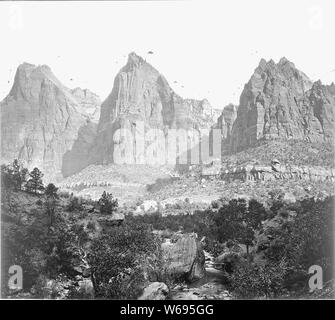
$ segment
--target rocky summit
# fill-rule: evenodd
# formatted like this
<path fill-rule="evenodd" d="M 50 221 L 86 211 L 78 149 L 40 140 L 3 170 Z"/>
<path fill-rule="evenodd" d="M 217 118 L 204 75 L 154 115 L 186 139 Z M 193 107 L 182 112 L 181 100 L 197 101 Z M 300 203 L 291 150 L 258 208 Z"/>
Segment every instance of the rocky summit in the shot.
<path fill-rule="evenodd" d="M 3 162 L 9 162 L 16 158 L 20 159 L 31 168 L 36 166 L 44 172 L 47 179 L 54 180 L 62 178 L 63 157 L 65 153 L 71 150 L 79 135 L 83 130 L 87 135 L 87 130 L 83 129 L 92 121 L 90 110 L 86 110 L 87 105 L 92 106 L 92 96 L 89 97 L 89 102 L 78 90 L 72 91 L 65 87 L 55 76 L 47 65 L 38 66 L 24 63 L 18 67 L 12 89 L 5 99 L 1 103 L 1 156 Z M 93 105 L 99 104 L 97 97 L 93 96 L 95 100 Z M 72 166 L 76 166 L 77 162 L 73 161 Z"/>
<path fill-rule="evenodd" d="M 169 128 L 197 129 L 206 128 L 210 128 L 216 121 L 218 115 L 218 111 L 212 108 L 207 100 L 183 99 L 172 90 L 164 76 L 142 58 L 134 53 L 130 53 L 126 64 L 115 77 L 113 88 L 110 94 L 102 104 L 97 136 L 95 144 L 96 148 L 92 155 L 94 163 L 112 163 L 114 146 L 121 141 L 113 139 L 115 131 L 121 127 L 129 129 L 134 137 L 138 128 L 136 128 L 136 121 L 144 122 L 144 129 L 146 132 L 150 129 L 160 129 L 164 131 Z"/>
<path fill-rule="evenodd" d="M 241 94 L 239 105 L 228 104 L 221 112 L 212 107 L 207 100 L 184 99 L 174 92 L 163 75 L 141 57 L 133 52 L 128 55 L 128 61 L 115 77 L 112 91 L 102 104 L 98 96 L 89 90 L 80 88 L 68 89 L 57 79 L 48 66 L 37 66 L 25 63 L 18 67 L 13 87 L 8 95 L 1 103 L 1 144 L 2 162 L 10 162 L 16 158 L 22 160 L 30 168 L 37 166 L 44 172 L 47 178 L 55 181 L 72 175 L 91 165 L 116 163 L 114 156 L 115 146 L 124 143 L 125 136 L 115 134 L 119 128 L 128 129 L 131 135 L 129 142 L 134 144 L 133 153 L 127 155 L 130 164 L 138 161 L 136 135 L 158 129 L 166 135 L 168 129 L 194 129 L 198 131 L 205 129 L 221 129 L 223 155 L 232 154 L 255 146 L 258 142 L 280 140 L 286 143 L 291 140 L 312 143 L 327 143 L 333 141 L 335 96 L 335 84 L 325 85 L 319 81 L 313 82 L 291 62 L 284 57 L 278 62 L 261 60 Z M 145 155 L 152 141 L 145 141 L 143 151 Z M 183 155 L 198 148 L 197 144 L 183 151 Z M 139 122 L 144 127 L 138 127 Z"/>
<path fill-rule="evenodd" d="M 283 57 L 279 62 L 261 60 L 257 68 L 242 92 L 235 122 L 234 122 L 229 143 L 229 151 L 236 152 L 252 145 L 257 141 L 262 139 L 303 140 L 311 142 L 319 142 L 332 141 L 335 121 L 334 109 L 335 105 L 334 94 L 334 85 L 326 86 L 319 81 L 314 83 L 302 72 L 297 69 L 294 64 Z"/>

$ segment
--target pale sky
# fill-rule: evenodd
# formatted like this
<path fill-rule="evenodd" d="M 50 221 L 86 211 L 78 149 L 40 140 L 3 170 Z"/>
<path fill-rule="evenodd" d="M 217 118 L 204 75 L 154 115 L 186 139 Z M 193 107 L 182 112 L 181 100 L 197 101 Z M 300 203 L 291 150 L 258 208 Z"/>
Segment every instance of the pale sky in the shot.
<path fill-rule="evenodd" d="M 128 53 L 133 51 L 142 56 L 164 75 L 174 90 L 184 98 L 207 98 L 214 107 L 221 108 L 230 102 L 237 104 L 243 86 L 249 79 L 261 58 L 272 59 L 277 63 L 283 55 L 293 62 L 313 80 L 321 79 L 325 83 L 335 82 L 335 1 L 283 0 L 256 0 L 212 1 L 178 1 L 62 2 L 0 2 L 0 101 L 7 95 L 12 85 L 17 66 L 23 62 L 49 65 L 54 73 L 63 84 L 71 88 L 78 87 L 87 88 L 98 94 L 103 101 L 112 89 L 114 77 L 126 62 Z M 153 51 L 154 55 L 148 55 L 147 51 Z"/>

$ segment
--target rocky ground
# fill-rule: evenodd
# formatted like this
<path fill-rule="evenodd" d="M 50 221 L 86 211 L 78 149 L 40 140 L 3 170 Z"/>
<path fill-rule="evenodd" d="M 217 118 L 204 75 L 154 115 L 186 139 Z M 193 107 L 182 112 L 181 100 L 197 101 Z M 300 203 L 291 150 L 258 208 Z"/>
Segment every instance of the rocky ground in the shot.
<path fill-rule="evenodd" d="M 232 299 L 232 296 L 226 288 L 224 284 L 225 280 L 225 273 L 221 270 L 214 268 L 214 259 L 212 255 L 205 251 L 206 262 L 205 263 L 205 268 L 206 272 L 203 278 L 190 284 L 186 285 L 180 285 L 172 289 L 170 296 L 172 300 L 209 300 L 213 299 L 218 300 L 228 300 Z"/>

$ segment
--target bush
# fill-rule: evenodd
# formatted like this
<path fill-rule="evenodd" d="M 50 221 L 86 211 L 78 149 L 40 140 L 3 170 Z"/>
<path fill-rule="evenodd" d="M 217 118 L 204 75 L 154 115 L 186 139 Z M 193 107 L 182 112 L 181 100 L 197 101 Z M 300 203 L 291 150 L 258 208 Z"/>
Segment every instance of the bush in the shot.
<path fill-rule="evenodd" d="M 244 260 L 241 254 L 240 254 L 236 252 L 230 252 L 227 254 L 225 254 L 223 258 L 220 262 L 223 263 L 222 268 L 225 271 L 230 274 L 231 274 L 236 271 Z"/>
<path fill-rule="evenodd" d="M 246 262 L 239 265 L 235 271 L 229 276 L 229 289 L 239 298 L 275 298 L 284 293 L 285 291 L 283 285 L 287 269 L 286 261 L 282 260 L 279 264 L 275 263 L 267 263 L 263 265 L 258 265 L 250 262 Z"/>
<path fill-rule="evenodd" d="M 76 273 L 73 267 L 73 261 L 78 258 L 80 253 L 76 245 L 81 242 L 78 236 L 69 224 L 68 221 L 64 221 L 62 217 L 57 215 L 52 228 L 48 228 L 42 217 L 38 217 L 29 225 L 24 225 L 8 224 L 1 230 L 2 244 L 1 254 L 2 270 L 8 270 L 10 265 L 19 264 L 23 270 L 23 290 L 30 290 L 32 286 L 36 284 L 40 275 L 46 275 L 50 280 L 56 277 L 60 274 L 64 274 L 73 277 Z M 8 281 L 8 273 L 2 277 L 2 281 Z M 3 282 L 3 288 L 8 287 Z"/>
<path fill-rule="evenodd" d="M 244 199 L 233 199 L 227 204 L 223 204 L 218 210 L 213 212 L 214 218 L 213 233 L 218 241 L 223 242 L 230 240 L 234 240 L 245 245 L 249 254 L 249 247 L 254 244 L 255 236 L 255 232 L 261 230 L 263 221 L 267 218 L 266 211 L 262 204 L 255 200 L 250 200 L 248 204 Z"/>
<path fill-rule="evenodd" d="M 81 201 L 78 197 L 74 196 L 75 197 L 71 197 L 69 202 L 66 208 L 66 210 L 70 212 L 77 211 L 82 211 L 83 209 L 83 207 Z"/>
<path fill-rule="evenodd" d="M 135 299 L 141 294 L 146 277 L 149 257 L 152 257 L 154 253 L 160 250 L 160 243 L 156 237 L 150 230 L 147 225 L 127 222 L 125 224 L 111 228 L 108 233 L 102 235 L 93 241 L 88 257 L 88 261 L 91 266 L 96 292 L 96 297 L 111 299 Z"/>
<path fill-rule="evenodd" d="M 220 255 L 224 251 L 225 247 L 223 244 L 215 240 L 208 238 L 206 238 L 204 248 L 204 250 L 213 255 L 213 257 L 216 257 Z"/>
<path fill-rule="evenodd" d="M 108 193 L 107 194 L 105 190 L 98 202 L 98 203 L 100 207 L 100 212 L 103 214 L 112 214 L 117 210 L 118 206 L 118 200 L 113 198 L 112 194 Z"/>
<path fill-rule="evenodd" d="M 96 229 L 95 223 L 93 221 L 89 221 L 87 224 L 87 226 L 86 226 L 88 230 L 93 231 L 97 230 Z"/>
<path fill-rule="evenodd" d="M 297 210 L 297 216 L 294 221 L 289 221 L 285 223 L 278 229 L 273 228 L 268 230 L 267 234 L 273 239 L 270 243 L 269 247 L 265 252 L 267 259 L 277 262 L 285 257 L 291 267 L 299 272 L 303 270 L 307 271 L 309 267 L 315 264 L 319 265 L 323 268 L 325 281 L 330 280 L 334 275 L 334 216 L 333 212 L 334 208 L 334 196 L 321 200 L 307 199 L 300 202 L 300 206 Z"/>
<path fill-rule="evenodd" d="M 71 197 L 69 196 L 71 196 L 69 191 L 61 190 L 58 192 L 60 198 L 62 198 L 67 199 Z"/>

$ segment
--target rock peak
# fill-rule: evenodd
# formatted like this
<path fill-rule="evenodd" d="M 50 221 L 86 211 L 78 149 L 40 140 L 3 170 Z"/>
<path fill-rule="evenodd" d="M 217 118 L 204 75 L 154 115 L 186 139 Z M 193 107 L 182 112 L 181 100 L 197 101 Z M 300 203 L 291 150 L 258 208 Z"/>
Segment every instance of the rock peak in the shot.
<path fill-rule="evenodd" d="M 144 63 L 145 61 L 142 57 L 138 55 L 134 52 L 130 52 L 128 56 L 128 60 L 127 65 L 138 65 Z"/>
<path fill-rule="evenodd" d="M 279 62 L 279 64 L 283 64 L 289 62 L 289 61 L 286 57 L 282 57 Z"/>
<path fill-rule="evenodd" d="M 259 66 L 254 73 L 245 87 L 240 97 L 240 102 L 237 116 L 231 134 L 230 152 L 235 152 L 246 148 L 254 144 L 260 139 L 269 140 L 276 139 L 287 140 L 291 139 L 302 140 L 307 140 L 313 142 L 319 142 L 330 141 L 333 137 L 334 122 L 333 101 L 330 96 L 333 93 L 323 95 L 317 98 L 311 94 L 310 89 L 314 87 L 316 91 L 330 91 L 324 89 L 321 83 L 317 82 L 313 84 L 311 80 L 291 62 L 283 56 L 277 64 L 271 60 L 267 62 L 262 59 Z M 276 115 L 272 117 L 273 107 L 281 109 Z M 252 123 L 248 119 L 254 119 Z"/>
<path fill-rule="evenodd" d="M 28 168 L 38 167 L 44 172 L 46 181 L 55 181 L 70 172 L 74 172 L 83 166 L 87 158 L 86 149 L 87 141 L 90 141 L 95 134 L 95 125 L 93 121 L 97 122 L 100 102 L 99 98 L 85 90 L 85 94 L 80 95 L 81 92 L 75 94 L 58 80 L 47 65 L 36 65 L 24 63 L 18 66 L 15 76 L 13 87 L 5 99 L 1 102 L 1 154 L 4 162 L 10 162 L 16 158 L 27 164 Z"/>
<path fill-rule="evenodd" d="M 264 68 L 265 67 L 267 63 L 265 59 L 263 58 L 262 58 L 259 63 L 259 67 Z"/>
<path fill-rule="evenodd" d="M 322 82 L 319 78 L 319 80 L 315 81 L 313 85 L 318 86 L 322 86 Z"/>
<path fill-rule="evenodd" d="M 18 69 L 35 68 L 36 66 L 36 65 L 26 62 L 24 62 L 18 66 Z"/>
<path fill-rule="evenodd" d="M 295 67 L 294 63 L 293 63 L 286 58 L 287 57 L 282 57 L 278 63 L 279 66 L 289 65 L 290 66 L 293 68 L 295 68 Z"/>

